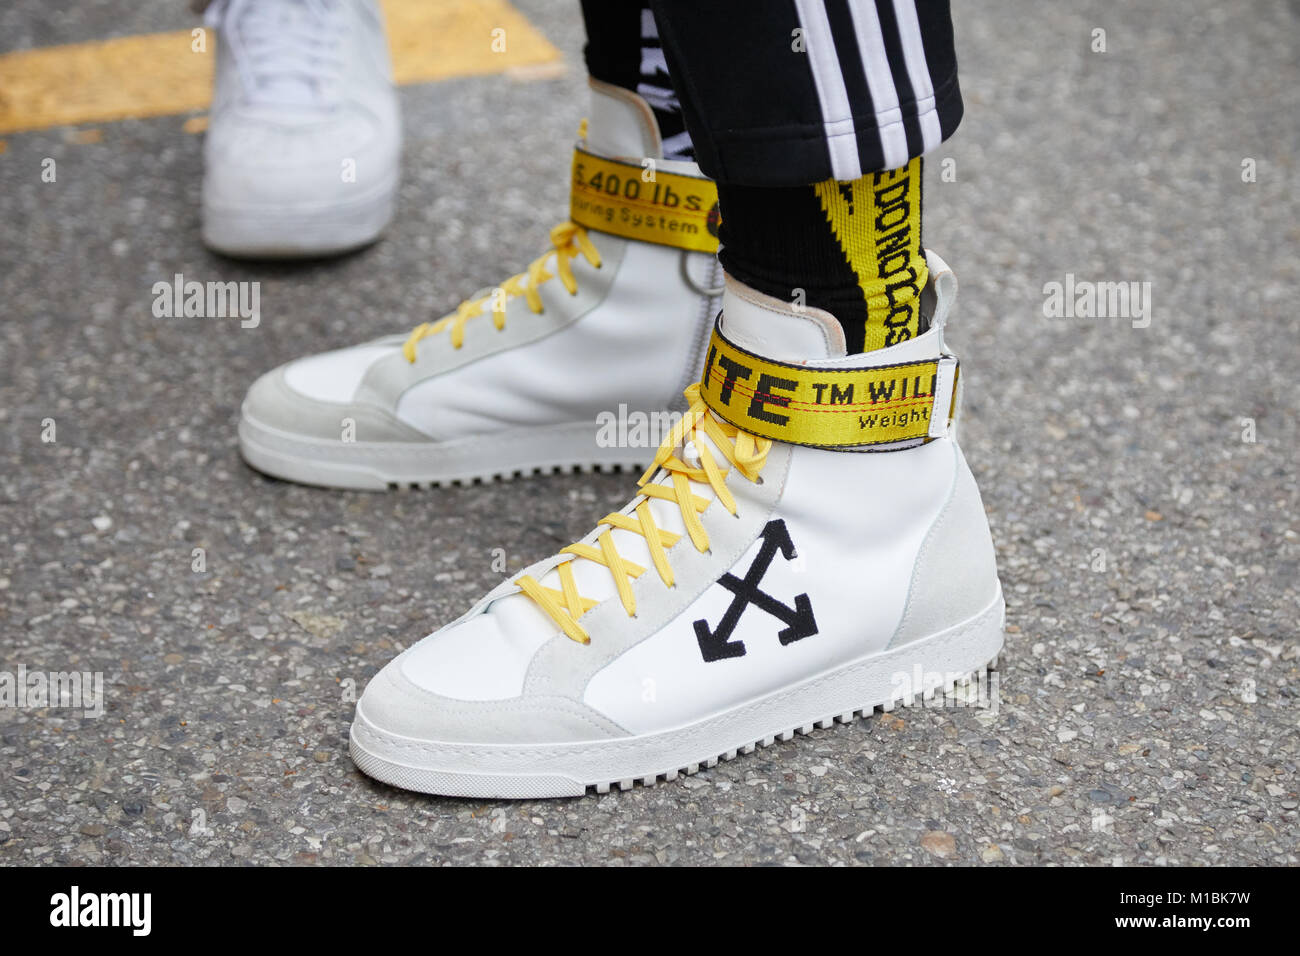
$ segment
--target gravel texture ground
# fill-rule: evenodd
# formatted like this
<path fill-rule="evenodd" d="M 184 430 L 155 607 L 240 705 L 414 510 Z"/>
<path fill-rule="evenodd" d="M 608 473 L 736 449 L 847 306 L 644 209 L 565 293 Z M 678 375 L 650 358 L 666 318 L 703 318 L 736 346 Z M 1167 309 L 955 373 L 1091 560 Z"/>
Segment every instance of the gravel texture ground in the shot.
<path fill-rule="evenodd" d="M 274 363 L 416 324 L 526 264 L 564 213 L 568 152 L 585 104 L 578 5 L 528 0 L 517 5 L 565 54 L 566 70 L 553 76 L 469 78 L 402 90 L 408 140 L 399 217 L 386 241 L 342 261 L 292 266 L 242 265 L 208 254 L 197 241 L 201 138 L 182 132 L 180 117 L 106 124 L 97 143 L 66 129 L 10 135 L 0 161 L 0 669 L 102 671 L 108 708 L 98 720 L 63 708 L 0 708 L 0 863 L 991 864 L 1297 864 L 1298 616 L 1296 323 L 1300 12 L 1294 3 L 957 4 L 957 31 L 968 113 L 956 137 L 927 162 L 926 241 L 950 261 L 962 282 L 961 314 L 952 334 L 969 378 L 963 442 L 990 510 L 1011 625 L 993 708 L 919 708 L 818 732 L 656 788 L 546 803 L 471 802 L 411 796 L 368 781 L 345 753 L 353 696 L 394 653 L 452 617 L 500 578 L 494 557 L 513 570 L 573 540 L 630 492 L 629 476 L 563 476 L 439 492 L 334 493 L 270 481 L 244 467 L 234 446 L 238 403 L 251 380 Z M 0 11 L 0 51 L 186 26 L 193 20 L 180 0 L 93 0 L 61 13 L 39 0 L 15 0 Z M 174 275 L 261 281 L 263 322 L 153 318 L 151 285 Z M 1044 286 L 1074 280 L 1148 282 L 1150 312 L 1121 320 L 1046 317 Z M 45 157 L 58 161 L 57 183 L 40 180 Z"/>

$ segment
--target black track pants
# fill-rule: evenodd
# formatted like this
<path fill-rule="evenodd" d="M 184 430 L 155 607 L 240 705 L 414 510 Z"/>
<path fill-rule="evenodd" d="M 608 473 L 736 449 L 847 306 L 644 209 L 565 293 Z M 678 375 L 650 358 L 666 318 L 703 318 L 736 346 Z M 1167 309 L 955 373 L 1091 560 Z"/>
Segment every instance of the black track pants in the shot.
<path fill-rule="evenodd" d="M 800 186 L 830 179 L 853 180 L 871 172 L 899 168 L 912 158 L 933 150 L 956 130 L 962 111 L 948 0 L 647 0 L 659 36 L 651 39 L 641 0 L 582 0 L 588 35 L 587 64 L 592 77 L 640 92 L 652 105 L 664 106 L 663 94 L 674 95 L 693 148 L 694 157 L 706 174 L 723 183 L 744 186 Z M 664 130 L 666 144 L 676 131 Z"/>

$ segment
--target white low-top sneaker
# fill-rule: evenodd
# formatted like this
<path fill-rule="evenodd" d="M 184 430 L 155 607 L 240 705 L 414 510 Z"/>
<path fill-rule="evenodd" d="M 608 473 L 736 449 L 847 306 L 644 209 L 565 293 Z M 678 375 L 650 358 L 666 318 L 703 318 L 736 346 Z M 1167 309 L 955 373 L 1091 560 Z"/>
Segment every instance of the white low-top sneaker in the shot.
<path fill-rule="evenodd" d="M 350 752 L 361 771 L 398 787 L 446 795 L 503 798 L 564 796 L 675 777 L 792 735 L 963 682 L 993 661 L 1003 644 L 1004 606 L 989 529 L 976 484 L 955 439 L 958 363 L 943 347 L 943 328 L 955 298 L 955 278 L 939 258 L 929 253 L 930 281 L 923 298 L 931 327 L 913 340 L 876 352 L 846 356 L 843 332 L 833 315 L 769 298 L 730 279 L 689 412 L 662 446 L 636 497 L 580 542 L 497 587 L 466 614 L 396 657 L 371 681 L 355 710 Z"/>
<path fill-rule="evenodd" d="M 401 129 L 383 20 L 375 0 L 216 0 L 206 9 L 206 22 L 218 32 L 214 90 L 204 150 L 205 171 L 202 190 L 202 236 L 208 247 L 228 255 L 273 258 L 307 257 L 344 252 L 374 241 L 392 218 L 400 171 Z"/>
<path fill-rule="evenodd" d="M 669 415 L 701 358 L 721 297 L 721 270 L 716 261 L 716 188 L 693 163 L 663 161 L 654 115 L 640 96 L 593 81 L 591 111 L 572 163 L 571 219 L 551 230 L 551 247 L 521 273 L 463 303 L 454 313 L 410 332 L 294 361 L 265 375 L 252 386 L 243 405 L 239 430 L 241 452 L 251 465 L 274 476 L 311 484 L 362 490 L 450 483 L 560 469 L 644 466 L 675 420 Z"/>

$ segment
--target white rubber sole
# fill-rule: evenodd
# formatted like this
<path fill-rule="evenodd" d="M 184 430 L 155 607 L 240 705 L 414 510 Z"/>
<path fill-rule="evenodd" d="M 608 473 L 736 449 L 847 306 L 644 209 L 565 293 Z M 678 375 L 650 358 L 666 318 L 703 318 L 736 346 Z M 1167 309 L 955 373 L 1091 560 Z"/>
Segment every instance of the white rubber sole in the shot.
<path fill-rule="evenodd" d="M 369 776 L 402 789 L 455 797 L 524 799 L 575 796 L 672 780 L 781 740 L 862 717 L 967 685 L 995 665 L 1003 644 L 1005 610 L 1001 591 L 983 612 L 943 632 L 857 660 L 797 684 L 682 727 L 646 735 L 571 743 L 518 745 L 441 743 L 388 734 L 370 722 L 358 704 L 350 736 L 350 753 L 357 767 Z"/>
<path fill-rule="evenodd" d="M 306 439 L 262 424 L 242 414 L 239 427 L 240 452 L 248 464 L 267 475 L 304 484 L 348 490 L 377 490 L 447 486 L 526 476 L 537 473 L 644 470 L 657 448 L 600 447 L 596 441 L 596 422 L 582 422 L 551 426 L 538 426 L 447 442 L 344 442 Z"/>
<path fill-rule="evenodd" d="M 205 203 L 202 212 L 202 240 L 208 248 L 228 256 L 264 259 L 285 259 L 308 258 L 339 254 L 363 247 L 377 240 L 394 216 L 397 183 L 395 179 L 380 188 L 339 203 L 321 206 L 245 207 L 222 207 Z"/>

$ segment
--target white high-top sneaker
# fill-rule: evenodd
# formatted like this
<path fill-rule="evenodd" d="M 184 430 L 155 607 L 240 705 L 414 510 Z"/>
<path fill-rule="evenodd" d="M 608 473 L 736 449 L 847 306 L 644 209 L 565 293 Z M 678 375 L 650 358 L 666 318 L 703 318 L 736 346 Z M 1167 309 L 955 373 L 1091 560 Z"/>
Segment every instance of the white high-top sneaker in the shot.
<path fill-rule="evenodd" d="M 226 254 L 272 258 L 303 257 L 338 253 L 373 242 L 392 218 L 399 177 L 401 129 L 384 26 L 375 0 L 216 0 L 206 9 L 206 23 L 218 31 L 214 92 L 205 144 L 205 172 L 202 190 L 202 238 L 209 247 Z"/>
<path fill-rule="evenodd" d="M 929 253 L 930 282 L 923 298 L 932 322 L 926 334 L 885 350 L 846 356 L 842 328 L 829 313 L 776 300 L 728 279 L 723 309 L 689 413 L 661 448 L 636 497 L 584 539 L 492 591 L 469 612 L 401 654 L 371 681 L 355 710 L 350 752 L 361 771 L 398 787 L 446 795 L 521 798 L 564 796 L 674 777 L 771 742 L 959 683 L 991 662 L 1002 647 L 1004 607 L 990 534 L 976 485 L 954 437 L 957 361 L 943 349 L 943 328 L 955 300 L 955 279 L 943 261 Z"/>
<path fill-rule="evenodd" d="M 400 335 L 291 362 L 256 381 L 244 402 L 239 430 L 241 452 L 251 465 L 272 475 L 309 484 L 362 489 L 446 483 L 556 469 L 646 465 L 671 425 L 669 414 L 699 363 L 720 298 L 721 270 L 716 261 L 716 187 L 691 163 L 663 161 L 654 114 L 638 95 L 593 81 L 591 112 L 574 158 L 571 219 L 551 230 L 552 247 L 520 274 L 464 303 L 453 314 Z"/>

